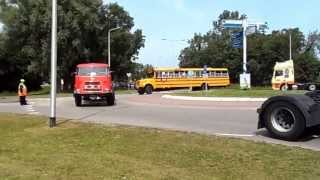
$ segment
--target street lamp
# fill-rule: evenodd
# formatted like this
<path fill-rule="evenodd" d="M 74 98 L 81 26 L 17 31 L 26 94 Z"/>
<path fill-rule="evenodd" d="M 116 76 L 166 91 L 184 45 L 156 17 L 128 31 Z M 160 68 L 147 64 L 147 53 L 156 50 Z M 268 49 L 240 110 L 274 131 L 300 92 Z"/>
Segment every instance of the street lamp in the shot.
<path fill-rule="evenodd" d="M 110 69 L 111 65 L 111 61 L 110 48 L 110 41 L 111 37 L 110 39 L 111 33 L 111 32 L 117 30 L 121 28 L 119 27 L 115 27 L 117 28 L 113 28 L 108 31 L 108 64 Z"/>
<path fill-rule="evenodd" d="M 56 84 L 57 76 L 57 71 L 56 67 L 57 65 L 57 0 L 52 0 L 52 18 L 51 37 L 51 82 L 50 101 L 50 110 L 49 127 L 51 128 L 55 126 L 56 126 L 56 90 L 57 82 Z"/>

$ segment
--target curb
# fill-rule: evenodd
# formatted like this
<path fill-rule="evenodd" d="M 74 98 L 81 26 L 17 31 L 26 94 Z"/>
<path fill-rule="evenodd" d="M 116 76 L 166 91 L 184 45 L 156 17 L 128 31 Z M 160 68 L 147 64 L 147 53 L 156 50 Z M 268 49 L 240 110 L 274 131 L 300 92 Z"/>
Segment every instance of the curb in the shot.
<path fill-rule="evenodd" d="M 183 100 L 194 101 L 212 101 L 229 102 L 233 102 L 237 101 L 242 102 L 262 102 L 268 99 L 266 98 L 256 98 L 238 97 L 200 97 L 182 96 L 177 96 L 167 95 L 163 95 L 162 98 L 167 99 Z"/>

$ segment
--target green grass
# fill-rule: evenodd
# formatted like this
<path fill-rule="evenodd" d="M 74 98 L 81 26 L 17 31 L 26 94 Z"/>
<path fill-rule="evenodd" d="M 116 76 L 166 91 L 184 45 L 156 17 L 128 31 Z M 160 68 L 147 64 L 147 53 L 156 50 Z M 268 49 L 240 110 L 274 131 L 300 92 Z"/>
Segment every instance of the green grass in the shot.
<path fill-rule="evenodd" d="M 0 114 L 0 179 L 66 179 L 70 180 L 93 179 L 144 179 L 149 180 L 166 179 L 170 180 L 181 179 L 185 180 L 228 179 L 307 179 L 320 179 L 320 152 L 284 146 L 259 143 L 243 140 L 223 138 L 212 136 L 161 130 L 130 127 L 121 127 L 76 123 L 68 121 L 58 124 L 58 128 L 48 129 L 47 124 L 48 118 L 9 114 Z"/>
<path fill-rule="evenodd" d="M 247 90 L 241 90 L 239 86 L 240 85 L 231 85 L 231 86 L 224 88 L 217 88 L 209 89 L 207 92 L 203 90 L 204 91 L 193 91 L 191 92 L 188 90 L 183 91 L 172 94 L 172 95 L 185 96 L 192 96 L 199 97 L 203 96 L 212 97 L 265 97 L 269 97 L 277 95 L 292 94 L 303 94 L 307 91 L 297 90 L 291 90 L 283 92 L 281 91 L 272 90 L 271 87 L 265 86 L 267 87 L 252 87 L 251 89 Z"/>

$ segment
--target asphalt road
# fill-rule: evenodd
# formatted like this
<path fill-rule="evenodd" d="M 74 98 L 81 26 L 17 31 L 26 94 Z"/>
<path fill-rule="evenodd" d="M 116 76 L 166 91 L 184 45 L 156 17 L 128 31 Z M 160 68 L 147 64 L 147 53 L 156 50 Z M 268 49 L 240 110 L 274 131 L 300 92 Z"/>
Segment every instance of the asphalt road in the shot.
<path fill-rule="evenodd" d="M 65 97 L 57 99 L 57 117 L 65 119 L 71 119 L 86 122 L 115 124 L 139 126 L 145 127 L 160 128 L 184 131 L 211 134 L 221 136 L 243 138 L 256 141 L 262 141 L 272 143 L 303 147 L 315 150 L 320 150 L 320 131 L 314 131 L 304 138 L 297 142 L 289 142 L 270 138 L 266 130 L 256 130 L 258 117 L 256 111 L 262 102 L 219 102 L 197 101 L 191 101 L 167 99 L 162 98 L 162 94 L 154 94 L 152 95 L 120 95 L 116 97 L 116 105 L 112 106 L 105 106 L 97 104 L 93 105 L 88 105 L 81 107 L 75 107 L 73 97 Z M 0 112 L 9 112 L 38 115 L 43 115 L 50 116 L 49 98 L 39 98 L 37 99 L 29 99 L 30 105 L 26 106 L 21 106 L 16 102 L 0 102 Z"/>

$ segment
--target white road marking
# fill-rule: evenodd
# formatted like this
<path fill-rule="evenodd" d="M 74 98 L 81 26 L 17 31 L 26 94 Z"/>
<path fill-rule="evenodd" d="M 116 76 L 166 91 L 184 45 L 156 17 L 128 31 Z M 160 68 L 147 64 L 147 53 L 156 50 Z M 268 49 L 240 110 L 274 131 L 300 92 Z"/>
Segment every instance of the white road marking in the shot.
<path fill-rule="evenodd" d="M 35 110 L 33 104 L 36 104 L 33 102 L 29 102 L 27 103 L 29 104 L 22 107 L 27 111 L 28 114 L 32 115 L 36 115 L 41 114 L 39 112 Z"/>
<path fill-rule="evenodd" d="M 256 135 L 248 134 L 235 134 L 221 133 L 215 133 L 215 135 L 219 136 L 223 136 L 238 137 L 253 137 Z"/>
<path fill-rule="evenodd" d="M 210 101 L 227 102 L 232 102 L 236 101 L 247 102 L 262 102 L 266 100 L 266 98 L 254 98 L 236 97 L 200 97 L 182 96 L 177 96 L 167 95 L 163 95 L 162 98 L 169 99 L 181 100 L 196 101 Z"/>

